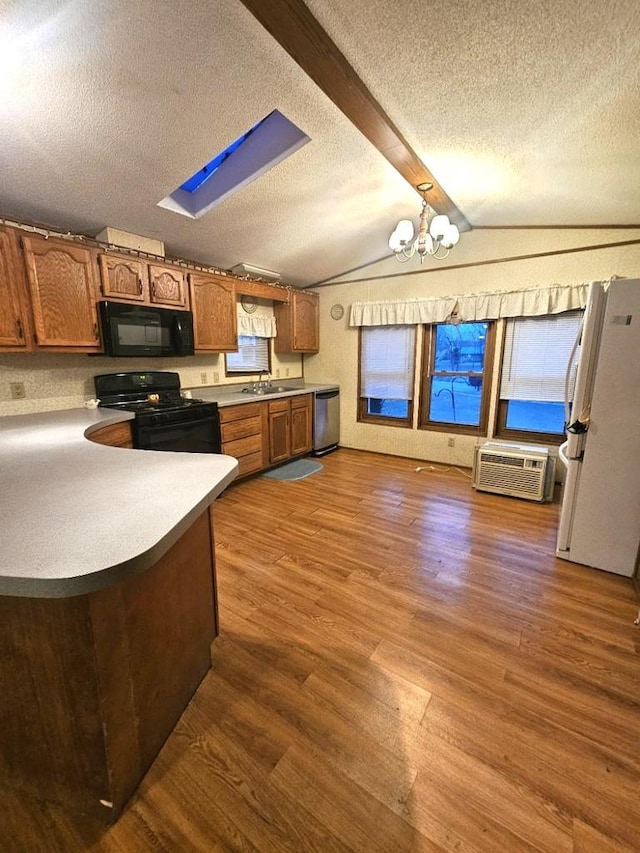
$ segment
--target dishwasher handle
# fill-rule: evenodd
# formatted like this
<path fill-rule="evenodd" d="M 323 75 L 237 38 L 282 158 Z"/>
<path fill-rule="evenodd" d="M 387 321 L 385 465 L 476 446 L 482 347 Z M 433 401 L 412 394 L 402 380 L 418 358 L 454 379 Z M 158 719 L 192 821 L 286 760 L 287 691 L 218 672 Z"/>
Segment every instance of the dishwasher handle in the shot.
<path fill-rule="evenodd" d="M 316 399 L 322 399 L 320 400 L 330 399 L 338 396 L 340 392 L 336 390 L 329 391 L 317 392 L 315 393 Z"/>

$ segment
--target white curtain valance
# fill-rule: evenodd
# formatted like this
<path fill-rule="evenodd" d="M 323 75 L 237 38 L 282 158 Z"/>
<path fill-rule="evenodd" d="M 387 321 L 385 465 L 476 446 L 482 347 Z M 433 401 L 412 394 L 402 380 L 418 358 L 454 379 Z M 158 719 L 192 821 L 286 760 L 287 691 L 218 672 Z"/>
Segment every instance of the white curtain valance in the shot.
<path fill-rule="evenodd" d="M 274 316 L 248 315 L 244 313 L 238 315 L 238 320 L 237 329 L 238 335 L 267 338 L 275 338 L 277 333 L 276 330 L 276 321 Z"/>
<path fill-rule="evenodd" d="M 454 311 L 459 319 L 464 322 L 491 320 L 508 317 L 531 316 L 541 316 L 585 308 L 589 284 L 573 285 L 555 285 L 547 287 L 508 291 L 499 291 L 424 299 L 352 303 L 349 326 L 415 325 L 444 323 Z"/>

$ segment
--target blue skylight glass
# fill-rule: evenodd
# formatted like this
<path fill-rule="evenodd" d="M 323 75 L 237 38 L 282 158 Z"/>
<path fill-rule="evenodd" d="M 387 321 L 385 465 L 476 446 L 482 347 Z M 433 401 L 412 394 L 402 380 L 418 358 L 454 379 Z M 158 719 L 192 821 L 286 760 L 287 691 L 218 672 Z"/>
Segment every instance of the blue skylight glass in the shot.
<path fill-rule="evenodd" d="M 277 110 L 273 110 L 185 181 L 175 190 L 157 203 L 159 207 L 196 220 L 281 162 L 310 141 L 310 137 Z"/>
<path fill-rule="evenodd" d="M 180 185 L 180 189 L 192 194 L 199 189 L 216 171 L 228 157 L 242 145 L 265 120 L 263 119 L 239 137 L 193 175 Z"/>

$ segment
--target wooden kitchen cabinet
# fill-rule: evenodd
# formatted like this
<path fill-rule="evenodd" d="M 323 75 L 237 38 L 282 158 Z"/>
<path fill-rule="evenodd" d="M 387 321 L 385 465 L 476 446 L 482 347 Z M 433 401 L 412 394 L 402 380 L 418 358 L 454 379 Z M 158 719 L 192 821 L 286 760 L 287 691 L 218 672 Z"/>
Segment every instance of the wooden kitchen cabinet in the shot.
<path fill-rule="evenodd" d="M 266 435 L 265 422 L 266 411 L 265 404 L 258 402 L 219 408 L 221 428 L 222 452 L 237 459 L 239 466 L 239 477 L 261 470 L 266 467 L 265 440 Z"/>
<path fill-rule="evenodd" d="M 99 351 L 101 347 L 96 310 L 97 284 L 95 274 L 95 250 L 70 241 L 43 238 L 35 235 L 22 237 L 33 315 L 35 341 L 39 348 L 63 348 L 75 351 Z"/>
<path fill-rule="evenodd" d="M 3 712 L 0 730 L 0 781 L 2 789 L 57 804 L 55 808 L 87 814 L 106 822 L 114 821 L 134 792 L 211 666 L 211 644 L 218 633 L 216 576 L 212 508 L 206 509 L 153 566 L 92 592 L 58 598 L 0 596 L 0 681 L 3 691 Z"/>
<path fill-rule="evenodd" d="M 289 303 L 274 303 L 274 311 L 277 327 L 277 336 L 274 341 L 274 352 L 279 353 L 314 353 L 319 351 L 319 303 L 317 294 L 291 289 Z"/>
<path fill-rule="evenodd" d="M 194 321 L 194 342 L 196 352 L 226 352 L 237 351 L 237 314 L 235 284 L 234 278 L 204 273 L 190 273 L 189 278 L 191 305 Z"/>
<path fill-rule="evenodd" d="M 10 229 L 0 229 L 0 351 L 26 351 L 31 348 L 30 321 L 24 275 L 24 270 L 16 233 Z"/>
<path fill-rule="evenodd" d="M 310 452 L 312 448 L 312 399 L 311 395 L 304 395 L 290 398 L 291 410 L 291 431 L 290 440 L 291 444 L 290 448 L 292 457 L 302 454 Z"/>
<path fill-rule="evenodd" d="M 95 443 L 116 447 L 127 448 L 133 448 L 131 421 L 122 422 L 100 426 L 86 434 L 87 438 Z"/>
<path fill-rule="evenodd" d="M 312 446 L 312 423 L 311 419 L 312 405 L 311 395 L 301 395 L 296 397 L 273 400 L 268 403 L 269 455 L 269 464 L 275 464 L 310 451 Z"/>
<path fill-rule="evenodd" d="M 111 253 L 99 253 L 102 295 L 106 298 L 131 301 L 175 308 L 188 308 L 188 293 L 184 270 L 166 265 L 150 264 L 139 258 Z"/>
<path fill-rule="evenodd" d="M 148 295 L 148 268 L 145 262 L 137 258 L 111 254 L 99 253 L 99 262 L 101 277 L 101 291 L 105 298 L 129 300 L 141 302 L 147 301 Z"/>
<path fill-rule="evenodd" d="M 290 425 L 291 413 L 290 401 L 289 398 L 268 402 L 269 464 L 273 464 L 287 460 L 291 455 Z"/>
<path fill-rule="evenodd" d="M 149 264 L 149 298 L 151 303 L 177 308 L 188 308 L 188 296 L 186 282 L 186 276 L 184 270 L 174 267 Z"/>
<path fill-rule="evenodd" d="M 306 394 L 293 397 L 280 398 L 219 408 L 221 426 L 222 452 L 237 459 L 239 464 L 239 477 L 260 471 L 310 451 L 312 446 L 312 394 Z"/>

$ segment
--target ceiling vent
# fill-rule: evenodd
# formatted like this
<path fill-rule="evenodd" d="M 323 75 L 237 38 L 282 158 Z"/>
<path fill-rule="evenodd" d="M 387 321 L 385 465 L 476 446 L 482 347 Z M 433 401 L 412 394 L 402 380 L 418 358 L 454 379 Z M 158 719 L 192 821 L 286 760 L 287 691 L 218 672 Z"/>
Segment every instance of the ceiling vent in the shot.
<path fill-rule="evenodd" d="M 281 278 L 280 273 L 264 269 L 244 263 L 241 263 L 234 266 L 231 271 L 236 275 L 240 277 L 248 277 L 273 282 L 280 282 Z"/>

